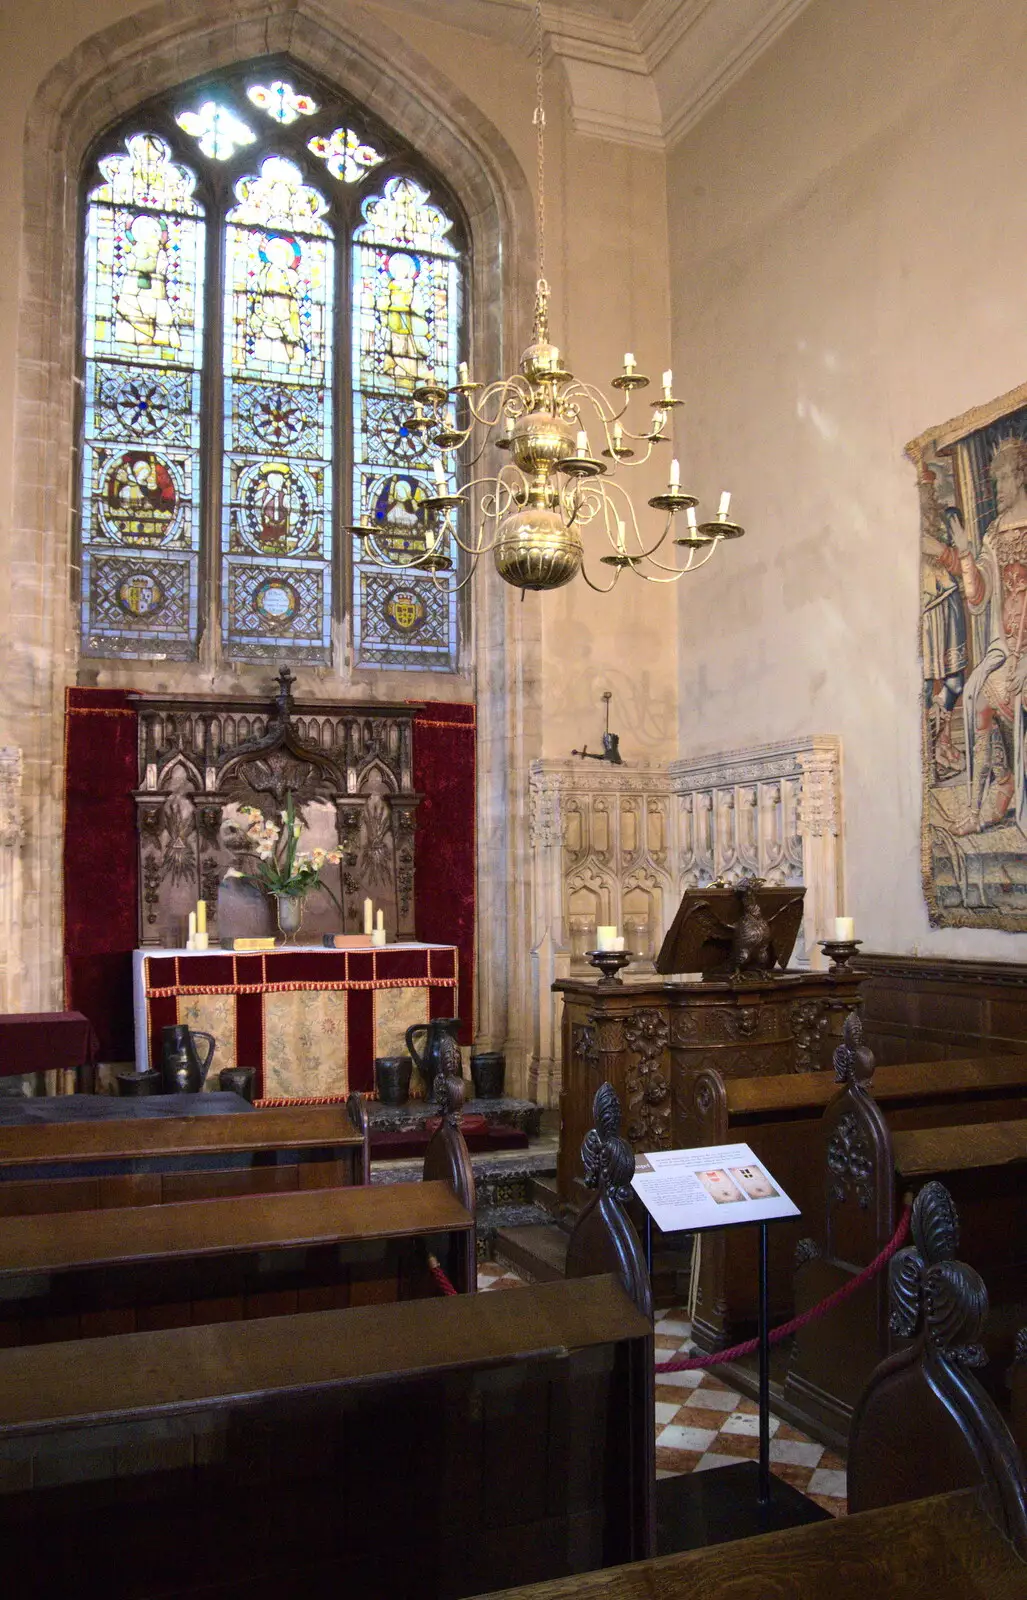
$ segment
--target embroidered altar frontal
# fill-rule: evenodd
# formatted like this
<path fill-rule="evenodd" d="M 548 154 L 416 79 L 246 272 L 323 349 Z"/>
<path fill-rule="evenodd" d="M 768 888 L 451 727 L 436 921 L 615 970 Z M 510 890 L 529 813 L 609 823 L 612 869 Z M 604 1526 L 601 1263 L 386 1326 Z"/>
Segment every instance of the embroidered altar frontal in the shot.
<path fill-rule="evenodd" d="M 408 944 L 371 950 L 285 949 L 255 953 L 163 951 L 136 951 L 133 964 L 137 1069 L 160 1063 L 163 1026 L 180 1022 L 213 1035 L 217 1044 L 207 1088 L 217 1088 L 217 1072 L 235 1065 L 255 1067 L 257 1097 L 274 1102 L 335 1099 L 355 1090 L 367 1092 L 374 1088 L 374 1057 L 405 1053 L 405 1029 L 435 1017 L 458 1015 L 458 958 L 455 946 Z"/>

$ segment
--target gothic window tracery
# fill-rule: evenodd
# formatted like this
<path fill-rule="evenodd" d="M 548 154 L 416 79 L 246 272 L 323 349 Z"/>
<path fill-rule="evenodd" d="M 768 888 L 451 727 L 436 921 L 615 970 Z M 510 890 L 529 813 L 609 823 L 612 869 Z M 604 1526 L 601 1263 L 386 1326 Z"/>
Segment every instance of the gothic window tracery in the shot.
<path fill-rule="evenodd" d="M 324 668 L 346 646 L 356 667 L 455 670 L 458 644 L 457 550 L 450 571 L 394 567 L 425 549 L 420 503 L 430 490 L 432 460 L 425 439 L 406 428 L 414 388 L 430 374 L 454 383 L 462 336 L 464 247 L 456 206 L 402 144 L 338 94 L 286 62 L 232 69 L 149 102 L 105 136 L 87 170 L 85 198 L 80 506 L 82 650 L 91 656 L 224 661 L 286 659 Z M 381 530 L 354 554 L 344 528 L 360 521 Z"/>

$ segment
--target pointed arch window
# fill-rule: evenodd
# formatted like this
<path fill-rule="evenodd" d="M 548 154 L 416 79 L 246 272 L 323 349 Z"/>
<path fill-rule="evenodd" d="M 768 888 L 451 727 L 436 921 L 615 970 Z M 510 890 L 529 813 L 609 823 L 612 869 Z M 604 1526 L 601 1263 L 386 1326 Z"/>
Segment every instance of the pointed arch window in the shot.
<path fill-rule="evenodd" d="M 85 205 L 80 495 L 82 649 L 86 655 L 221 663 L 282 659 L 324 668 L 348 653 L 356 668 L 456 669 L 460 617 L 452 573 L 388 567 L 387 552 L 424 550 L 420 503 L 430 489 L 432 459 L 423 441 L 405 428 L 413 388 L 430 372 L 454 383 L 463 343 L 464 234 L 454 200 L 397 139 L 336 93 L 284 63 L 261 62 L 149 102 L 106 136 L 88 168 Z M 354 555 L 341 529 L 361 520 L 382 529 Z"/>

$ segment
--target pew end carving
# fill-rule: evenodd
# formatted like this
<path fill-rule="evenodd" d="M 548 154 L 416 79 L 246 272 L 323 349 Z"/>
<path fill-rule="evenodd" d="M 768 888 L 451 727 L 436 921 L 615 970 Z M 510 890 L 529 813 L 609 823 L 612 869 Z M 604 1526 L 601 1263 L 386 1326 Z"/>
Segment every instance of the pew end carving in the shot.
<path fill-rule="evenodd" d="M 854 1410 L 849 1444 L 848 1491 L 850 1512 L 858 1512 L 964 1488 L 978 1488 L 999 1529 L 1023 1557 L 1027 1557 L 1027 1482 L 1024 1467 L 1009 1429 L 970 1369 L 984 1359 L 980 1341 L 988 1311 L 988 1293 L 977 1271 L 954 1257 L 958 1244 L 958 1217 L 945 1186 L 932 1180 L 918 1193 L 912 1209 L 912 1245 L 897 1253 L 891 1264 L 891 1306 L 897 1332 L 913 1341 L 876 1367 Z"/>
<path fill-rule="evenodd" d="M 470 1156 L 460 1125 L 460 1115 L 465 1095 L 463 1078 L 441 1073 L 434 1080 L 433 1093 L 440 1117 L 440 1123 L 425 1152 L 422 1173 L 423 1181 L 441 1180 L 450 1187 L 458 1200 L 473 1217 L 476 1213 L 476 1187 Z M 449 1274 L 456 1288 L 463 1293 L 475 1293 L 477 1282 L 477 1257 L 475 1232 L 471 1231 L 460 1247 L 460 1259 L 452 1264 L 456 1271 Z"/>
<path fill-rule="evenodd" d="M 347 1116 L 354 1130 L 361 1136 L 362 1144 L 360 1167 L 361 1175 L 359 1181 L 364 1184 L 370 1184 L 370 1129 L 366 1101 L 360 1092 L 351 1092 L 347 1098 L 346 1103 Z"/>
<path fill-rule="evenodd" d="M 617 1094 L 607 1081 L 597 1089 L 593 1104 L 594 1124 L 583 1141 L 581 1155 L 586 1189 L 592 1191 L 577 1218 L 568 1243 L 565 1273 L 567 1279 L 613 1272 L 642 1314 L 652 1319 L 653 1305 L 650 1279 L 638 1235 L 625 1207 L 632 1194 L 631 1183 L 635 1168 L 635 1155 L 629 1143 L 621 1134 L 621 1110 Z"/>

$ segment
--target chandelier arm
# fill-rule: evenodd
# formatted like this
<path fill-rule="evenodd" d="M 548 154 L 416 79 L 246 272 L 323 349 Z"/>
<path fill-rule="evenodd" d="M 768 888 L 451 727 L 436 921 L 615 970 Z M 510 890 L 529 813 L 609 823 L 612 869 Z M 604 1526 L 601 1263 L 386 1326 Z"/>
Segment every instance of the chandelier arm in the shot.
<path fill-rule="evenodd" d="M 602 594 L 607 594 L 611 592 L 619 580 L 622 569 L 616 567 L 611 583 L 605 588 L 594 583 L 589 577 L 583 561 L 579 570 L 582 578 L 588 586 L 595 592 Z"/>
<path fill-rule="evenodd" d="M 714 539 L 710 548 L 699 561 L 695 560 L 696 553 L 694 549 L 689 551 L 687 563 L 684 567 L 675 569 L 668 566 L 649 557 L 651 564 L 658 567 L 663 571 L 674 574 L 672 578 L 663 579 L 649 578 L 639 572 L 639 576 L 646 577 L 646 581 L 655 582 L 673 582 L 690 573 L 699 571 L 712 557 L 721 539 Z"/>
<path fill-rule="evenodd" d="M 530 387 L 520 373 L 510 377 L 494 381 L 485 387 L 479 397 L 477 406 L 469 398 L 467 401 L 468 409 L 475 421 L 484 427 L 491 429 L 498 425 L 504 413 L 506 402 L 515 397 L 528 405 L 531 400 Z M 501 397 L 501 402 L 495 416 L 491 418 L 483 414 L 483 408 L 489 401 L 497 396 Z"/>

